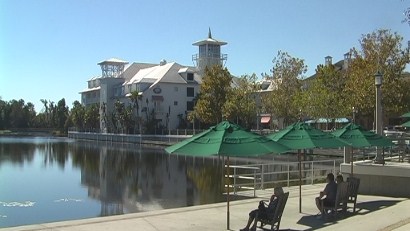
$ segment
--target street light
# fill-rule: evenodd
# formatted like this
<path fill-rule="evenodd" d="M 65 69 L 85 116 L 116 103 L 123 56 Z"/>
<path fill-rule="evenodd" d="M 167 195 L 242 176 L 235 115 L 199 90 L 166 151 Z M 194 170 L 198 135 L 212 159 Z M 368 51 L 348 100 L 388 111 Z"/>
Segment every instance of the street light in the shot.
<path fill-rule="evenodd" d="M 373 76 L 375 77 L 376 97 L 376 122 L 375 120 L 376 132 L 377 134 L 382 135 L 382 112 L 381 97 L 382 99 L 381 90 L 382 80 L 383 76 L 381 72 L 377 70 L 377 73 Z M 381 149 L 377 147 L 376 148 L 376 156 L 374 162 L 375 163 L 380 164 L 384 164 L 384 160 L 382 155 L 381 154 Z"/>
<path fill-rule="evenodd" d="M 358 113 L 358 109 L 353 106 L 352 109 L 352 123 L 355 123 L 355 114 Z"/>

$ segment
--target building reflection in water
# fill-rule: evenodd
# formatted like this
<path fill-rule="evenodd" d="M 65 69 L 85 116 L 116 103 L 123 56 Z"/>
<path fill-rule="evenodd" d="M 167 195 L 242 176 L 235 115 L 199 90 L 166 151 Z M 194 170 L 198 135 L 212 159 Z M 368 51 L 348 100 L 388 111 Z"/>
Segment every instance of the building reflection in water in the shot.
<path fill-rule="evenodd" d="M 214 159 L 197 159 L 180 156 L 171 156 L 164 153 L 162 149 L 156 148 L 141 148 L 135 145 L 126 145 L 98 144 L 83 143 L 73 145 L 83 151 L 82 153 L 74 152 L 76 157 L 74 162 L 81 166 L 81 184 L 88 187 L 88 196 L 101 201 L 101 216 L 105 216 L 139 212 L 219 202 L 223 201 L 222 192 L 222 174 L 220 162 Z"/>

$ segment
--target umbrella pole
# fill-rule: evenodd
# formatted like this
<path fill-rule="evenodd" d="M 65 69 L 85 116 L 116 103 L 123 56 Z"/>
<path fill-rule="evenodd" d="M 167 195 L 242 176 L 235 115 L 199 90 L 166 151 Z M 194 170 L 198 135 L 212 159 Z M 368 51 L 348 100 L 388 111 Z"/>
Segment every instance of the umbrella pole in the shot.
<path fill-rule="evenodd" d="M 302 183 L 302 179 L 301 162 L 301 153 L 300 149 L 298 149 L 298 153 L 299 167 L 299 213 L 302 213 L 301 205 L 302 205 L 301 188 Z"/>
<path fill-rule="evenodd" d="M 230 186 L 229 179 L 230 181 L 229 174 L 229 156 L 227 156 L 227 177 L 228 181 L 227 186 L 228 186 L 227 189 L 227 230 L 230 230 Z"/>
<path fill-rule="evenodd" d="M 350 159 L 351 165 L 351 176 L 353 176 L 353 147 L 351 147 L 351 161 Z"/>

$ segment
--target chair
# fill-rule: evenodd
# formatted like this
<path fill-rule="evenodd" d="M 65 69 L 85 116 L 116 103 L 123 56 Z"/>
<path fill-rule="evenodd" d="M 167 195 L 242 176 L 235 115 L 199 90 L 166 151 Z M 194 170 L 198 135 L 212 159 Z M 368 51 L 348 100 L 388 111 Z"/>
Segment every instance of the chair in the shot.
<path fill-rule="evenodd" d="M 287 200 L 289 196 L 289 192 L 287 192 L 277 198 L 278 202 L 274 213 L 268 214 L 268 219 L 261 219 L 259 220 L 261 229 L 262 227 L 266 225 L 271 225 L 271 230 L 279 230 L 281 219 Z"/>
<path fill-rule="evenodd" d="M 346 212 L 347 208 L 347 204 L 349 195 L 348 186 L 349 186 L 347 182 L 342 182 L 337 184 L 337 190 L 335 204 L 332 206 L 325 206 L 322 199 L 322 202 L 321 200 L 322 210 L 322 216 L 325 217 L 328 215 L 327 211 L 329 211 L 335 215 L 336 216 L 338 212 L 339 209 L 342 209 L 343 212 Z"/>
<path fill-rule="evenodd" d="M 358 191 L 360 183 L 360 179 L 358 178 L 353 177 L 349 177 L 347 178 L 349 195 L 348 199 L 348 203 L 353 203 L 353 212 L 355 212 L 356 207 L 356 203 L 357 199 Z"/>

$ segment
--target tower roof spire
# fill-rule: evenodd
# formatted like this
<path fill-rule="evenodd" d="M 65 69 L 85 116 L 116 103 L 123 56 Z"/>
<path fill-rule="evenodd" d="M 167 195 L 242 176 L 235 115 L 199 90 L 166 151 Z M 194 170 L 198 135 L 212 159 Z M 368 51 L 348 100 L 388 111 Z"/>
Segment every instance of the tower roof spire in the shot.
<path fill-rule="evenodd" d="M 198 41 L 192 44 L 195 46 L 198 46 L 207 44 L 220 45 L 218 46 L 226 45 L 227 43 L 223 41 L 212 38 L 211 30 L 209 26 L 208 34 L 208 38 L 207 38 L 203 40 Z"/>

